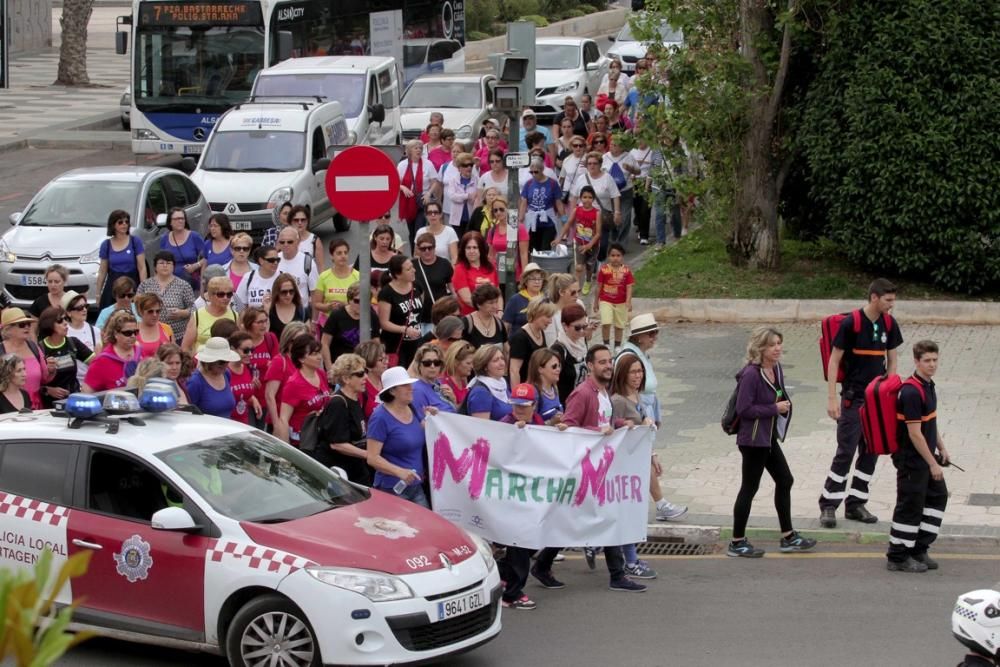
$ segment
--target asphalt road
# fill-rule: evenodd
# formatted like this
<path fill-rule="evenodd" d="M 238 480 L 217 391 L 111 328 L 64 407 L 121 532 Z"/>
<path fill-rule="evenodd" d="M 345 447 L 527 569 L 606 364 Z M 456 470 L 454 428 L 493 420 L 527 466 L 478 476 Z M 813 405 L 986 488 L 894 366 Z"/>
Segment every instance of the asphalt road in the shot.
<path fill-rule="evenodd" d="M 602 562 L 592 574 L 574 554 L 557 567 L 557 575 L 568 584 L 563 591 L 547 591 L 531 582 L 526 592 L 539 603 L 536 610 L 504 613 L 504 629 L 497 639 L 474 652 L 437 663 L 451 667 L 491 667 L 499 665 L 544 665 L 548 667 L 586 667 L 604 664 L 643 667 L 739 665 L 743 667 L 801 665 L 816 667 L 875 664 L 885 667 L 944 666 L 959 663 L 963 649 L 950 635 L 950 615 L 956 596 L 973 589 L 995 586 L 1000 575 L 1000 556 L 993 554 L 936 554 L 943 569 L 923 575 L 892 574 L 885 570 L 882 547 L 850 550 L 832 544 L 812 555 L 770 553 L 762 560 L 733 560 L 723 556 L 650 558 L 651 564 L 662 574 L 644 595 L 610 593 Z M 226 663 L 220 658 L 104 640 L 92 640 L 75 649 L 58 664 L 88 667 L 190 665 L 220 667 Z"/>

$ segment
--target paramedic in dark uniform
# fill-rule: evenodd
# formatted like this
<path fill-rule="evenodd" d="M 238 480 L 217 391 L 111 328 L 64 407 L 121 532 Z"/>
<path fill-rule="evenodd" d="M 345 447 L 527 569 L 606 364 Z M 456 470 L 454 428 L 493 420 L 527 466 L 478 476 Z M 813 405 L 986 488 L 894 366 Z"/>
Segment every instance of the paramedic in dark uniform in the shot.
<path fill-rule="evenodd" d="M 855 333 L 853 316 L 845 316 L 834 339 L 828 366 L 828 415 L 837 421 L 837 449 L 819 500 L 821 526 L 827 528 L 836 527 L 836 511 L 841 502 L 845 502 L 847 519 L 874 524 L 878 519 L 864 507 L 869 498 L 869 485 L 878 457 L 858 449 L 862 433 L 859 410 L 864 401 L 864 389 L 875 378 L 885 373 L 895 374 L 897 363 L 896 349 L 903 341 L 898 322 L 888 316 L 895 303 L 896 286 L 882 278 L 874 280 L 868 291 L 868 303 L 860 312 L 860 331 Z M 845 373 L 840 398 L 836 393 L 837 372 L 842 361 Z M 853 478 L 848 491 L 847 479 L 856 455 Z"/>
<path fill-rule="evenodd" d="M 887 568 L 891 571 L 912 572 L 925 572 L 929 569 L 938 569 L 938 564 L 926 552 L 938 535 L 947 503 L 948 493 L 944 478 L 942 464 L 947 466 L 949 455 L 937 430 L 937 399 L 933 380 L 938 364 L 938 345 L 932 341 L 922 340 L 913 345 L 915 371 L 913 377 L 920 385 L 920 390 L 908 381 L 901 387 L 897 401 L 898 439 L 899 450 L 891 456 L 897 472 L 897 496 L 890 533 Z"/>

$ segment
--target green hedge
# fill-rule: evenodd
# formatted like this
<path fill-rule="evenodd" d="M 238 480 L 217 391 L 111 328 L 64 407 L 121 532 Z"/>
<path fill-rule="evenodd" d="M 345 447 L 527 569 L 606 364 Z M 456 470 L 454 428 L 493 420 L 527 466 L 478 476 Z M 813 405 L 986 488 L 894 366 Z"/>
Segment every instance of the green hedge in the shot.
<path fill-rule="evenodd" d="M 544 16 L 536 15 L 528 15 L 526 16 L 522 16 L 517 20 L 524 21 L 529 21 L 534 23 L 539 28 L 548 26 L 549 22 Z"/>

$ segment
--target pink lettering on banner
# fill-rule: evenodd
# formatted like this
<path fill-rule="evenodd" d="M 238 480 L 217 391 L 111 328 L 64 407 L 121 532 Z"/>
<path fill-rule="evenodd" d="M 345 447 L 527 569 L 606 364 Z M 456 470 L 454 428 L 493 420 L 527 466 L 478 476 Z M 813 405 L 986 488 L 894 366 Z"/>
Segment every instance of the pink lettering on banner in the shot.
<path fill-rule="evenodd" d="M 489 442 L 483 438 L 478 439 L 471 447 L 463 449 L 461 455 L 456 459 L 453 453 L 449 439 L 445 434 L 441 432 L 434 444 L 434 460 L 432 474 L 433 489 L 441 489 L 444 479 L 446 468 L 450 471 L 451 477 L 455 483 L 459 483 L 471 472 L 471 477 L 469 483 L 469 493 L 471 498 L 475 500 L 479 499 L 483 491 L 490 448 Z"/>
<path fill-rule="evenodd" d="M 599 506 L 604 506 L 606 499 L 606 490 L 605 479 L 615 456 L 614 451 L 610 446 L 604 446 L 604 450 L 598 467 L 595 469 L 590 459 L 591 449 L 587 450 L 581 462 L 581 469 L 580 484 L 574 497 L 573 506 L 580 506 L 587 497 L 588 493 L 596 498 Z"/>

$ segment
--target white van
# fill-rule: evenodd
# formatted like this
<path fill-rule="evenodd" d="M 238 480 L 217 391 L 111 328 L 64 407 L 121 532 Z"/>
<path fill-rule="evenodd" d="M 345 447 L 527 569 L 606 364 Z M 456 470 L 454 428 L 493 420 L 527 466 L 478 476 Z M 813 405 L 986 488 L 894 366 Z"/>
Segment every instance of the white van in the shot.
<path fill-rule="evenodd" d="M 348 125 L 350 144 L 389 145 L 398 144 L 400 135 L 399 84 L 396 60 L 392 57 L 372 56 L 319 56 L 288 59 L 258 73 L 251 93 L 251 97 L 317 97 L 323 101 L 340 101 Z"/>
<path fill-rule="evenodd" d="M 273 224 L 272 210 L 286 201 L 309 207 L 313 228 L 334 216 L 334 212 L 325 190 L 325 177 L 335 147 L 349 143 L 347 122 L 340 102 L 319 102 L 305 98 L 297 100 L 286 98 L 281 100 L 256 100 L 236 106 L 218 118 L 195 169 L 192 158 L 185 158 L 187 168 L 194 168 L 191 177 L 204 194 L 213 212 L 223 212 L 229 216 L 234 231 L 247 231 L 257 243 Z M 333 221 L 339 232 L 345 230 L 349 224 L 337 215 Z"/>

